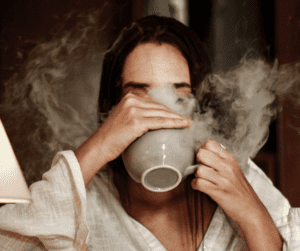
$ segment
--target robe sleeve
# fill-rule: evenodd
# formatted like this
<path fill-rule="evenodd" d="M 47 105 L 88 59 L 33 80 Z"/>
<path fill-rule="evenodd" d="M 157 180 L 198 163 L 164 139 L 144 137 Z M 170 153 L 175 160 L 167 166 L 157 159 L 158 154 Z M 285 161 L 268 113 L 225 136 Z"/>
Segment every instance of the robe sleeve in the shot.
<path fill-rule="evenodd" d="M 84 182 L 79 164 L 73 151 L 64 151 L 58 153 L 54 159 L 51 169 L 43 175 L 42 180 L 31 185 L 29 189 L 32 198 L 32 202 L 28 204 L 8 204 L 0 208 L 0 250 L 23 250 L 73 250 L 87 250 L 87 243 L 89 235 L 89 231 L 86 221 L 86 192 Z"/>

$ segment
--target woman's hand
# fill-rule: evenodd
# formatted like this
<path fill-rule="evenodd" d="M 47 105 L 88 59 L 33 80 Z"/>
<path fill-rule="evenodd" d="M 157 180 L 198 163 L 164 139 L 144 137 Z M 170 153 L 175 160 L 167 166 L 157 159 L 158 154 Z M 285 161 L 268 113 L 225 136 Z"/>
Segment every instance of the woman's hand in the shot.
<path fill-rule="evenodd" d="M 118 157 L 133 141 L 150 130 L 155 130 L 165 128 L 184 128 L 189 126 L 192 124 L 192 120 L 171 111 L 163 105 L 152 100 L 148 94 L 140 94 L 127 93 L 122 99 L 103 124 L 98 130 L 99 139 L 101 144 L 104 145 L 106 149 L 104 154 L 107 162 L 111 161 Z"/>
<path fill-rule="evenodd" d="M 235 157 L 225 149 L 219 154 L 221 147 L 219 143 L 213 140 L 209 140 L 200 148 L 197 154 L 197 162 L 201 164 L 195 173 L 195 179 L 191 180 L 193 189 L 203 192 L 210 196 L 224 211 L 227 215 L 239 225 L 244 235 L 249 250 L 281 250 L 282 240 L 276 227 L 268 212 L 245 177 Z"/>
<path fill-rule="evenodd" d="M 199 148 L 196 158 L 198 163 L 201 163 L 195 174 L 195 178 L 192 182 L 192 187 L 209 195 L 225 212 L 230 218 L 237 222 L 243 221 L 252 211 L 259 210 L 264 207 L 253 189 L 247 180 L 240 167 L 238 162 L 234 156 L 225 149 L 219 154 L 221 147 L 219 143 L 213 140 L 209 140 Z"/>
<path fill-rule="evenodd" d="M 86 186 L 103 165 L 115 159 L 136 139 L 150 130 L 155 130 L 165 128 L 184 128 L 191 125 L 192 121 L 187 118 L 177 114 L 171 111 L 163 105 L 153 101 L 149 95 L 141 93 L 129 93 L 124 96 L 105 121 L 95 132 L 91 137 L 75 150 L 75 154 L 80 164 Z"/>

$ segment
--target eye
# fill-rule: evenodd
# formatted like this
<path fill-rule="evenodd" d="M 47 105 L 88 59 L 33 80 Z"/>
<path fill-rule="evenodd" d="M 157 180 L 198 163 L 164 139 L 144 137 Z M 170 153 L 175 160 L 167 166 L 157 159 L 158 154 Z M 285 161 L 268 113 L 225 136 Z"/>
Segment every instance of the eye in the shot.
<path fill-rule="evenodd" d="M 179 96 L 189 96 L 187 95 L 191 94 L 191 86 L 186 84 L 184 85 L 175 86 L 176 88 L 176 94 Z"/>
<path fill-rule="evenodd" d="M 124 94 L 126 94 L 130 92 L 136 94 L 143 94 L 147 93 L 148 89 L 147 87 L 139 86 L 130 86 L 127 88 L 126 89 Z"/>

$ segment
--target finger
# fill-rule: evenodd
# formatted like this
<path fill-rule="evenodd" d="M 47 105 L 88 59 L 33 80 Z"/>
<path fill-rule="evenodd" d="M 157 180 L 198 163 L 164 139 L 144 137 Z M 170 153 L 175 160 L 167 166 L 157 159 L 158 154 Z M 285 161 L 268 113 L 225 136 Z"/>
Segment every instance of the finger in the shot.
<path fill-rule="evenodd" d="M 122 115 L 127 117 L 123 119 L 130 118 L 135 119 L 142 120 L 145 118 L 156 118 L 154 117 L 163 118 L 171 118 L 184 120 L 188 120 L 193 121 L 179 114 L 173 112 L 169 110 L 158 109 L 148 108 L 144 108 L 132 106 L 133 107 L 129 107 Z"/>
<path fill-rule="evenodd" d="M 195 176 L 196 178 L 200 178 L 210 182 L 216 185 L 220 184 L 222 178 L 214 169 L 204 165 L 200 165 L 197 169 L 195 173 Z"/>
<path fill-rule="evenodd" d="M 129 93 L 125 95 L 121 102 L 124 104 L 125 108 L 128 107 L 136 107 L 152 109 L 158 109 L 169 110 L 167 107 L 159 103 L 152 100 L 148 94 L 141 94 Z"/>
<path fill-rule="evenodd" d="M 215 184 L 214 184 L 209 181 L 200 178 L 196 178 L 191 181 L 191 185 L 194 190 L 197 190 L 207 194 L 207 195 L 211 196 L 216 189 L 216 188 Z"/>
<path fill-rule="evenodd" d="M 160 117 L 146 117 L 140 122 L 143 123 L 144 128 L 147 128 L 147 130 L 170 129 L 175 128 L 185 128 L 191 126 L 192 122 L 191 120 L 185 119 L 172 118 Z"/>
<path fill-rule="evenodd" d="M 217 154 L 209 150 L 205 149 L 201 147 L 198 151 L 196 157 L 197 163 L 201 163 L 214 169 L 217 171 L 220 171 L 225 169 L 223 168 L 227 168 L 227 162 Z"/>
<path fill-rule="evenodd" d="M 187 118 L 182 115 L 176 113 L 169 110 L 158 109 L 140 108 L 139 107 L 140 116 L 147 117 L 157 117 L 174 118 L 186 120 Z"/>
<path fill-rule="evenodd" d="M 145 92 L 138 91 L 134 90 L 132 90 L 128 92 L 128 94 L 125 95 L 125 96 L 129 94 L 130 93 L 131 94 L 133 94 L 137 96 L 145 98 L 145 97 L 150 98 L 150 96 Z"/>
<path fill-rule="evenodd" d="M 223 151 L 221 144 L 214 140 L 208 140 L 200 147 L 202 148 L 211 151 L 218 155 L 219 157 L 227 159 L 226 158 L 232 157 L 231 153 L 227 150 L 223 148 Z"/>

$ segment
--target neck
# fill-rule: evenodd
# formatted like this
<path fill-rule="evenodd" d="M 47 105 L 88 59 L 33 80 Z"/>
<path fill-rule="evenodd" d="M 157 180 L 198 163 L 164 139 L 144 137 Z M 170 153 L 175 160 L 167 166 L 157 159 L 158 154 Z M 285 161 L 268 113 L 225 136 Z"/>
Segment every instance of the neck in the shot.
<path fill-rule="evenodd" d="M 156 208 L 164 208 L 169 205 L 176 205 L 175 201 L 176 203 L 184 198 L 185 198 L 185 191 L 184 182 L 182 182 L 175 188 L 169 191 L 165 192 L 154 192 L 147 189 L 141 184 L 135 182 L 133 179 L 129 178 L 128 184 L 130 201 L 132 202 L 136 202 L 141 203 L 150 207 Z"/>

